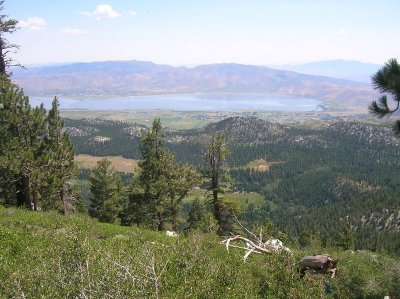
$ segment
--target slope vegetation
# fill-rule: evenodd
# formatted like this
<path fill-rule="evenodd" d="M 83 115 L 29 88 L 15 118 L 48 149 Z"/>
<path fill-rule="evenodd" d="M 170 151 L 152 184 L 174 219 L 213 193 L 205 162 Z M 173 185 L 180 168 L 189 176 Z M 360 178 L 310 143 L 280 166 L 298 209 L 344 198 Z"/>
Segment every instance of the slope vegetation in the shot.
<path fill-rule="evenodd" d="M 217 237 L 211 234 L 193 233 L 175 238 L 168 237 L 163 234 L 132 227 L 103 224 L 84 216 L 77 215 L 66 217 L 54 213 L 32 212 L 0 207 L 0 297 L 5 298 L 365 298 L 383 298 L 386 294 L 395 297 L 400 295 L 399 283 L 400 279 L 399 261 L 385 256 L 363 252 L 333 252 L 327 249 L 312 249 L 327 251 L 332 255 L 340 259 L 339 275 L 334 279 L 324 276 L 307 275 L 304 279 L 299 277 L 297 261 L 308 252 L 295 251 L 288 255 L 252 255 L 244 264 L 242 251 L 231 249 L 228 253 Z M 330 294 L 325 293 L 326 285 L 329 285 Z"/>

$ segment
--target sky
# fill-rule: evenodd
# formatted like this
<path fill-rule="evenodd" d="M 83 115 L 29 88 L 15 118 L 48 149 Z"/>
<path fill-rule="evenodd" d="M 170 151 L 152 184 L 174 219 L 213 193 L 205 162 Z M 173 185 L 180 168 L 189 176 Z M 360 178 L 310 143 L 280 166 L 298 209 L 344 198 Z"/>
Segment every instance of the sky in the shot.
<path fill-rule="evenodd" d="M 192 66 L 202 64 L 230 62 L 259 65 L 290 65 L 322 60 L 341 59 L 381 64 L 391 58 L 399 58 L 400 42 L 400 0 L 394 0 L 123 0 L 70 0 L 66 1 L 44 0 L 5 0 L 3 13 L 19 21 L 20 30 L 8 37 L 10 42 L 20 45 L 20 50 L 13 57 L 23 65 L 114 60 L 141 60 L 164 64 Z"/>

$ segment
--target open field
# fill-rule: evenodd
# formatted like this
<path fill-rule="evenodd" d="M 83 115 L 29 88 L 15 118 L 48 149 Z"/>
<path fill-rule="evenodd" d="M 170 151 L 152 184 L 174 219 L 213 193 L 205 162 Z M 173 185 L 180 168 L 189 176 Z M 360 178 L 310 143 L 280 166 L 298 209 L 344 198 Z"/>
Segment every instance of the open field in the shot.
<path fill-rule="evenodd" d="M 266 161 L 263 159 L 257 159 L 259 160 L 255 160 L 251 161 L 245 165 L 240 167 L 240 168 L 245 169 L 250 169 L 254 171 L 266 172 L 269 171 L 270 167 L 275 164 L 279 163 L 281 162 L 270 162 Z"/>
<path fill-rule="evenodd" d="M 329 121 L 336 121 L 340 120 L 347 121 L 356 121 L 377 124 L 387 124 L 387 119 L 381 120 L 372 117 L 367 111 L 367 106 L 366 109 L 332 110 L 301 112 L 273 111 L 264 111 L 258 110 L 222 112 L 214 111 L 183 111 L 161 110 L 136 110 L 114 111 L 66 110 L 60 110 L 62 118 L 79 119 L 92 119 L 99 118 L 107 120 L 121 121 L 131 123 L 135 123 L 147 126 L 151 126 L 152 122 L 155 118 L 160 118 L 164 128 L 165 126 L 176 130 L 195 129 L 200 128 L 210 123 L 217 122 L 227 118 L 236 116 L 249 117 L 255 117 L 275 123 L 305 127 L 320 127 L 321 123 L 329 124 Z"/>
<path fill-rule="evenodd" d="M 218 114 L 212 112 L 208 113 L 196 112 L 180 112 L 164 110 L 157 110 L 147 111 L 141 110 L 131 111 L 133 110 L 125 111 L 100 111 L 78 110 L 62 110 L 61 114 L 63 118 L 78 119 L 86 118 L 91 119 L 100 118 L 108 120 L 128 122 L 131 123 L 135 123 L 147 126 L 151 126 L 152 122 L 155 118 L 160 118 L 161 121 L 164 127 L 168 127 L 172 129 L 180 130 L 197 128 L 201 128 L 213 120 L 213 114 Z M 221 118 L 219 117 L 214 121 L 217 121 Z"/>
<path fill-rule="evenodd" d="M 137 160 L 123 158 L 122 156 L 113 156 L 99 157 L 80 154 L 82 155 L 79 155 L 75 156 L 75 161 L 78 166 L 78 168 L 85 169 L 93 169 L 96 165 L 97 162 L 105 158 L 109 160 L 112 164 L 114 167 L 116 171 L 124 173 L 133 173 L 137 166 Z"/>
<path fill-rule="evenodd" d="M 227 193 L 222 196 L 226 200 L 231 201 L 236 203 L 243 209 L 246 207 L 250 204 L 254 204 L 254 206 L 260 206 L 266 201 L 264 197 L 261 194 L 253 192 L 235 192 L 231 193 Z"/>

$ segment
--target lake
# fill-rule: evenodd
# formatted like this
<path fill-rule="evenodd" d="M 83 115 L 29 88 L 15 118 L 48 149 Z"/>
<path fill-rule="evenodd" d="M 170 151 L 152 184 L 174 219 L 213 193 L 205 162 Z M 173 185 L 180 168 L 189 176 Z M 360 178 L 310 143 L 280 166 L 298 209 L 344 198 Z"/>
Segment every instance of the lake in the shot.
<path fill-rule="evenodd" d="M 179 94 L 139 96 L 92 99 L 75 99 L 59 98 L 61 109 L 111 110 L 127 110 L 150 109 L 159 109 L 183 111 L 224 111 L 247 110 L 264 110 L 287 111 L 313 111 L 320 110 L 321 101 L 311 98 L 296 97 L 270 94 L 250 93 L 228 93 L 226 94 Z M 30 101 L 33 106 L 36 106 L 43 102 L 46 108 L 50 108 L 52 99 L 48 99 L 31 98 Z"/>

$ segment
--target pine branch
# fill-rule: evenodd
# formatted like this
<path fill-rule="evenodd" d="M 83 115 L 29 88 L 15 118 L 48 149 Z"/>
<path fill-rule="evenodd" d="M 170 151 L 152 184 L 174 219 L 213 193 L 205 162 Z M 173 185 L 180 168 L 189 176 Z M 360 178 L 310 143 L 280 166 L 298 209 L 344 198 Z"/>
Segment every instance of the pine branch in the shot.
<path fill-rule="evenodd" d="M 387 101 L 387 97 L 388 96 L 384 95 L 378 101 L 373 101 L 369 107 L 368 108 L 369 112 L 375 115 L 379 118 L 382 118 L 386 116 L 388 117 L 399 109 L 400 101 L 395 101 L 397 102 L 397 106 L 395 109 L 391 110 L 388 105 Z"/>

